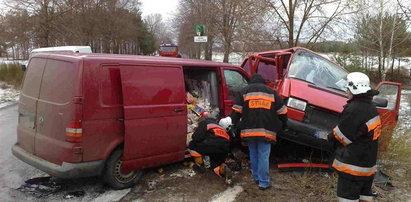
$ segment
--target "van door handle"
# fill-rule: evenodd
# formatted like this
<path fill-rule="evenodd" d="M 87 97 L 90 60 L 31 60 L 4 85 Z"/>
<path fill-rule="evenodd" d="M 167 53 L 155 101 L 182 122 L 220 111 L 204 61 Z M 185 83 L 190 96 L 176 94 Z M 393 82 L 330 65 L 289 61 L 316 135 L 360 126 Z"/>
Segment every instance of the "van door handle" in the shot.
<path fill-rule="evenodd" d="M 177 108 L 173 110 L 175 111 L 173 112 L 183 112 L 184 110 L 185 109 Z"/>

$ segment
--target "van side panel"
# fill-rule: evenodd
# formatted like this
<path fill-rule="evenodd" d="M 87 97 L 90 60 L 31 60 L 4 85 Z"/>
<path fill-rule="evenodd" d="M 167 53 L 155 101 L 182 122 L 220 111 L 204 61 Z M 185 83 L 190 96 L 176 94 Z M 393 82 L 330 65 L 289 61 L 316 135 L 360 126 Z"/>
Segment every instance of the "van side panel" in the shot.
<path fill-rule="evenodd" d="M 43 73 L 46 62 L 46 59 L 42 58 L 32 58 L 29 63 L 28 68 L 25 75 L 24 81 L 21 92 L 19 102 L 19 122 L 17 128 L 17 142 L 21 148 L 30 153 L 34 154 L 34 139 L 36 131 L 36 124 L 35 126 L 37 108 L 37 104 L 40 91 L 40 86 Z"/>
<path fill-rule="evenodd" d="M 83 127 L 83 161 L 93 161 L 106 159 L 109 155 L 119 144 L 123 143 L 124 133 L 123 112 L 122 99 L 122 95 L 119 65 L 107 60 L 103 61 L 99 60 L 84 60 L 84 75 L 83 88 L 84 92 L 83 115 L 83 119 L 82 123 Z"/>
<path fill-rule="evenodd" d="M 78 87 L 81 82 L 81 78 L 79 74 L 81 62 L 71 62 L 54 59 L 48 59 L 46 65 L 40 89 L 40 93 L 37 110 L 37 132 L 35 138 L 35 152 L 37 156 L 48 161 L 59 165 L 63 162 L 81 162 L 82 158 L 82 153 L 73 151 L 77 148 L 81 148 L 81 143 L 72 143 L 66 141 L 66 128 L 68 124 L 73 122 L 76 120 L 75 113 L 79 105 L 74 103 L 74 97 L 78 95 Z"/>
<path fill-rule="evenodd" d="M 183 159 L 186 146 L 187 124 L 187 108 L 185 102 L 185 93 L 183 72 L 181 67 L 156 66 L 149 65 L 145 66 L 121 66 L 121 75 L 123 94 L 125 125 L 125 141 L 123 163 L 123 167 L 124 171 L 150 167 L 175 162 Z"/>

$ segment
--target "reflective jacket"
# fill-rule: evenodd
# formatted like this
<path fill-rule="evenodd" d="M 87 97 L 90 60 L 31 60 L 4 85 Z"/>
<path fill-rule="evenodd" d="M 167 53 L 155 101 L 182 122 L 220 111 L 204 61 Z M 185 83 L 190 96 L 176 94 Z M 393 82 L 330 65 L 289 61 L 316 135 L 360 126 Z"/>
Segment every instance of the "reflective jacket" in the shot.
<path fill-rule="evenodd" d="M 276 136 L 279 131 L 286 127 L 287 115 L 287 109 L 279 95 L 271 88 L 265 85 L 265 81 L 259 74 L 255 74 L 251 79 L 249 85 L 242 90 L 240 95 L 238 95 L 232 108 L 233 112 L 231 116 L 233 124 L 237 125 L 237 130 L 239 130 L 242 140 L 247 141 L 267 141 L 269 142 L 276 141 Z"/>
<path fill-rule="evenodd" d="M 333 130 L 333 133 L 328 135 L 328 140 L 335 146 L 335 158 L 332 165 L 340 175 L 353 179 L 362 180 L 371 180 L 376 172 L 376 165 L 378 145 L 378 139 L 381 134 L 381 123 L 379 115 L 375 106 L 373 105 L 371 96 L 365 96 L 359 97 L 357 96 L 352 99 L 345 105 L 338 124 Z"/>
<path fill-rule="evenodd" d="M 219 124 L 218 126 L 217 120 L 211 118 L 207 118 L 199 123 L 199 125 L 196 130 L 192 136 L 192 140 L 189 144 L 189 150 L 195 150 L 203 154 L 207 155 L 217 153 L 228 153 L 230 148 L 230 138 L 226 131 Z"/>

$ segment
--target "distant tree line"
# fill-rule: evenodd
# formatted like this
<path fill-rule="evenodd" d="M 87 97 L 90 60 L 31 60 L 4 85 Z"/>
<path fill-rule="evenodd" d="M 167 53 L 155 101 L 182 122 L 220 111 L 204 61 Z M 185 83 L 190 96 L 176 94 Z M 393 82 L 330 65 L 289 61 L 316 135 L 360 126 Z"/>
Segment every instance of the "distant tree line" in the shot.
<path fill-rule="evenodd" d="M 10 0 L 6 3 L 11 10 L 0 18 L 0 56 L 5 56 L 8 50 L 12 50 L 12 57 L 16 59 L 27 59 L 30 50 L 34 48 L 67 45 L 87 45 L 92 47 L 93 52 L 129 54 L 151 54 L 156 50 L 154 33 L 150 32 L 142 19 L 140 9 L 140 4 L 138 0 Z"/>

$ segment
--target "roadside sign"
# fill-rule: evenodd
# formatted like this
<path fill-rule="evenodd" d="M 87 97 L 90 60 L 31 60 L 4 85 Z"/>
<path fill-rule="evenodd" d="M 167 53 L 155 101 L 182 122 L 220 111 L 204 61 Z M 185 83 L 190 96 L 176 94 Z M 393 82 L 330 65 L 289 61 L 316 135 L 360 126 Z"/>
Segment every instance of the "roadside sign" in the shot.
<path fill-rule="evenodd" d="M 194 36 L 194 42 L 199 43 L 203 43 L 208 41 L 208 40 L 207 36 Z"/>
<path fill-rule="evenodd" d="M 196 24 L 195 27 L 195 29 L 197 36 L 204 36 L 206 31 L 206 28 L 204 24 Z"/>

